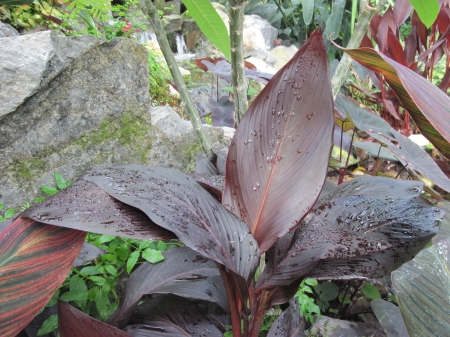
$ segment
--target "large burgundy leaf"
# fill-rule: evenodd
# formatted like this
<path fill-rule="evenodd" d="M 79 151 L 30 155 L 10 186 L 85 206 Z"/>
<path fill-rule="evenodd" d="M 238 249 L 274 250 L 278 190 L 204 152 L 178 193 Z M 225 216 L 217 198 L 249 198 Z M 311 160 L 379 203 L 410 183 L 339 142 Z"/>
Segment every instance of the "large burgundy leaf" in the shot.
<path fill-rule="evenodd" d="M 49 301 L 53 294 L 63 282 L 83 244 L 86 234 L 80 231 L 42 224 L 30 219 L 19 217 L 0 233 L 0 336 L 14 336 L 29 323 L 41 308 Z"/>
<path fill-rule="evenodd" d="M 59 332 L 61 337 L 79 337 L 84 336 L 107 337 L 131 337 L 131 335 L 125 332 L 91 317 L 76 309 L 66 302 L 58 301 L 58 322 Z"/>
<path fill-rule="evenodd" d="M 229 306 L 224 285 L 219 270 L 214 262 L 199 255 L 187 247 L 173 248 L 163 253 L 164 257 L 164 263 L 156 264 L 144 263 L 132 273 L 125 286 L 119 307 L 108 320 L 109 324 L 122 328 L 127 324 L 133 310 L 136 306 L 143 295 L 158 293 L 171 293 L 179 296 L 202 300 L 215 302 L 221 306 L 224 310 L 229 310 Z"/>
<path fill-rule="evenodd" d="M 280 336 L 287 337 L 301 337 L 306 336 L 305 331 L 305 322 L 304 318 L 300 315 L 299 304 L 297 298 L 293 298 L 290 302 L 290 306 L 281 314 L 272 326 L 267 335 L 267 337 L 276 337 Z"/>
<path fill-rule="evenodd" d="M 137 165 L 127 165 L 108 168 L 99 168 L 88 173 L 82 178 L 96 184 L 116 199 L 140 209 L 153 221 L 160 226 L 173 232 L 189 247 L 195 251 L 224 265 L 230 270 L 247 280 L 253 273 L 259 262 L 259 251 L 258 246 L 247 226 L 230 212 L 225 209 L 218 201 L 198 184 L 192 177 L 172 169 L 152 167 Z"/>
<path fill-rule="evenodd" d="M 136 337 L 159 337 L 202 336 L 223 336 L 223 332 L 218 329 L 216 325 L 222 326 L 222 319 L 217 317 L 222 314 L 215 311 L 221 308 L 214 308 L 199 301 L 190 301 L 180 297 L 171 295 L 167 295 L 151 299 L 138 307 L 133 317 L 133 321 L 131 325 L 127 326 L 124 330 Z M 229 320 L 225 320 L 225 324 L 230 324 Z"/>
<path fill-rule="evenodd" d="M 349 228 L 365 234 L 370 237 L 382 239 L 389 244 L 389 248 L 366 257 L 359 257 L 348 260 L 341 259 L 333 260 L 322 260 L 307 276 L 319 279 L 357 279 L 382 277 L 412 258 L 425 247 L 438 230 L 440 220 L 444 213 L 441 209 L 420 203 L 414 200 L 394 199 L 388 198 L 384 199 L 372 199 L 368 197 L 347 197 L 347 198 L 331 202 L 332 207 L 328 209 L 330 203 L 326 204 L 319 217 L 326 218 L 337 216 L 337 221 Z M 343 212 L 338 210 L 342 207 L 347 210 Z"/>
<path fill-rule="evenodd" d="M 386 56 L 370 48 L 361 48 L 359 49 L 344 49 L 350 56 L 363 65 L 372 70 L 383 74 L 388 82 L 395 92 L 404 107 L 408 111 L 423 135 L 429 139 L 441 153 L 450 158 L 450 98 L 438 88 L 418 74 L 404 66 L 403 66 Z"/>
<path fill-rule="evenodd" d="M 225 190 L 222 203 L 247 223 L 259 244 L 261 251 L 265 251 L 273 245 L 277 237 L 282 236 L 297 225 L 314 203 L 322 187 L 325 177 L 332 146 L 334 119 L 327 55 L 320 32 L 316 30 L 288 63 L 276 74 L 255 100 L 243 118 L 235 134 L 228 154 Z"/>
<path fill-rule="evenodd" d="M 267 254 L 267 264 L 257 283 L 257 288 L 262 289 L 278 285 L 287 285 L 307 273 L 309 276 L 324 279 L 328 278 L 345 279 L 382 276 L 416 254 L 436 231 L 436 222 L 442 215 L 442 210 L 421 204 L 412 199 L 422 192 L 422 183 L 411 181 L 403 181 L 386 178 L 364 176 L 340 185 L 330 192 L 323 194 L 305 222 L 300 225 L 293 234 L 289 234 L 279 239 L 274 247 Z"/>
<path fill-rule="evenodd" d="M 55 195 L 50 197 L 38 204 L 32 206 L 23 213 L 23 216 L 45 223 L 55 225 L 102 234 L 114 235 L 138 239 L 154 240 L 161 239 L 170 239 L 175 238 L 174 234 L 160 227 L 153 222 L 142 212 L 135 208 L 121 202 L 112 197 L 96 185 L 83 179 L 79 179 L 72 185 Z"/>

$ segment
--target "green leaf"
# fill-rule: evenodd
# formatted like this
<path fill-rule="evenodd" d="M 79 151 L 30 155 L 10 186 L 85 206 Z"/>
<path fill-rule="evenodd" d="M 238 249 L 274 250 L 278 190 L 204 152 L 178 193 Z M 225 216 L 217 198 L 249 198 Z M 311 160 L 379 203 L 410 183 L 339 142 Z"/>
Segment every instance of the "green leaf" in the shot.
<path fill-rule="evenodd" d="M 85 282 L 82 278 L 77 275 L 75 275 L 70 278 L 69 285 L 70 292 L 76 294 L 76 298 L 71 299 L 78 304 L 77 305 L 81 308 L 84 308 L 86 305 L 86 303 L 88 295 L 88 290 L 87 286 Z"/>
<path fill-rule="evenodd" d="M 212 5 L 209 0 L 183 0 L 184 3 L 189 11 L 190 15 L 194 18 L 200 29 L 205 35 L 225 56 L 229 60 L 231 60 L 231 55 L 230 42 L 227 29 L 223 21 Z"/>
<path fill-rule="evenodd" d="M 58 190 L 52 187 L 48 186 L 40 186 L 41 190 L 45 193 L 51 195 L 53 195 L 59 192 Z"/>
<path fill-rule="evenodd" d="M 142 250 L 143 250 L 147 248 L 153 244 L 153 242 L 151 241 L 141 241 L 139 244 L 139 249 Z"/>
<path fill-rule="evenodd" d="M 88 276 L 91 275 L 95 275 L 100 274 L 100 272 L 98 266 L 89 266 L 82 268 L 80 271 L 81 274 L 84 275 Z"/>
<path fill-rule="evenodd" d="M 324 34 L 327 40 L 331 39 L 333 40 L 337 38 L 339 34 L 343 16 L 345 6 L 346 2 L 345 0 L 337 0 L 333 2 L 332 13 L 328 18 L 326 22 L 326 26 Z"/>
<path fill-rule="evenodd" d="M 408 0 L 416 11 L 420 19 L 425 25 L 428 29 L 434 23 L 438 15 L 440 8 L 438 0 Z"/>
<path fill-rule="evenodd" d="M 127 268 L 127 273 L 130 274 L 131 272 L 138 260 L 140 255 L 140 252 L 138 251 L 134 251 L 134 252 L 130 254 L 130 256 L 127 261 L 127 265 L 126 270 Z"/>
<path fill-rule="evenodd" d="M 54 176 L 55 176 L 56 183 L 59 189 L 61 190 L 65 189 L 68 185 L 64 178 L 57 172 L 54 172 Z"/>
<path fill-rule="evenodd" d="M 8 209 L 4 214 L 4 218 L 6 219 L 10 219 L 9 218 L 13 217 L 15 212 L 13 208 Z"/>
<path fill-rule="evenodd" d="M 98 238 L 98 243 L 100 244 L 104 243 L 109 242 L 115 239 L 116 237 L 112 235 L 108 235 L 104 234 L 106 235 L 101 235 L 99 239 Z"/>
<path fill-rule="evenodd" d="M 370 283 L 368 282 L 364 282 L 364 284 L 362 288 L 359 290 L 369 299 L 381 299 L 381 296 L 377 288 Z"/>
<path fill-rule="evenodd" d="M 87 293 L 86 291 L 86 296 L 83 296 L 85 295 L 70 291 L 62 294 L 59 299 L 65 302 L 71 302 L 69 301 L 80 302 L 85 301 L 87 298 Z"/>
<path fill-rule="evenodd" d="M 157 250 L 161 251 L 165 251 L 167 248 L 167 244 L 163 241 L 159 240 L 157 244 Z"/>
<path fill-rule="evenodd" d="M 42 224 L 30 219 L 19 217 L 0 233 L 0 336 L 15 336 L 34 318 L 37 313 L 49 300 L 65 279 L 84 242 L 86 233 L 80 231 Z"/>
<path fill-rule="evenodd" d="M 37 336 L 40 336 L 51 332 L 57 328 L 58 326 L 58 315 L 56 314 L 49 316 L 42 324 L 38 332 L 37 331 Z"/>
<path fill-rule="evenodd" d="M 322 301 L 330 301 L 334 299 L 338 296 L 340 289 L 335 283 L 331 282 L 324 282 L 314 287 L 315 290 L 319 297 Z"/>
<path fill-rule="evenodd" d="M 117 271 L 115 267 L 114 269 L 114 266 L 107 264 L 109 265 L 105 265 L 105 268 L 108 273 L 114 276 L 117 276 Z"/>
<path fill-rule="evenodd" d="M 89 279 L 96 283 L 97 285 L 101 286 L 105 284 L 106 282 L 105 278 L 104 278 L 100 276 L 89 276 Z"/>
<path fill-rule="evenodd" d="M 142 252 L 142 257 L 148 261 L 152 263 L 156 263 L 160 262 L 164 260 L 164 257 L 159 250 L 155 250 L 150 248 L 148 248 Z"/>
<path fill-rule="evenodd" d="M 304 283 L 309 285 L 312 286 L 317 286 L 318 284 L 317 280 L 316 279 L 306 278 L 305 280 L 304 278 Z"/>
<path fill-rule="evenodd" d="M 108 307 L 110 303 L 108 296 L 108 294 L 103 291 L 103 289 L 96 293 L 95 299 L 96 307 L 99 313 L 104 320 L 108 317 Z"/>
<path fill-rule="evenodd" d="M 12 6 L 16 6 L 21 5 L 30 4 L 34 2 L 34 0 L 0 0 L 0 6 L 5 6 L 3 5 Z"/>
<path fill-rule="evenodd" d="M 306 25 L 309 25 L 311 22 L 313 17 L 314 11 L 314 0 L 302 0 L 302 9 L 303 19 Z"/>

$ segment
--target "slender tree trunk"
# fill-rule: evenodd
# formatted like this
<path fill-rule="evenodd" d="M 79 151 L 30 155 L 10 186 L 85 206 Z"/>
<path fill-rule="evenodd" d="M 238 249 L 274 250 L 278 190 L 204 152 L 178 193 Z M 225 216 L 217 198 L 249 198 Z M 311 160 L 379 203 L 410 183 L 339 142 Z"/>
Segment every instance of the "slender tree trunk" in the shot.
<path fill-rule="evenodd" d="M 144 13 L 147 13 L 161 49 L 178 90 L 185 103 L 191 122 L 199 137 L 203 148 L 208 157 L 212 157 L 213 155 L 211 142 L 203 127 L 202 122 L 195 106 L 194 105 L 188 92 L 182 76 L 178 67 L 172 51 L 169 45 L 166 35 L 159 18 L 157 9 L 154 6 L 151 0 L 146 0 L 145 2 L 146 8 L 143 8 Z"/>
<path fill-rule="evenodd" d="M 245 76 L 244 58 L 243 51 L 243 33 L 244 9 L 247 1 L 239 0 L 229 0 L 230 8 L 230 37 L 231 55 L 232 77 L 232 85 L 234 89 L 235 110 L 236 110 L 237 123 L 239 123 L 248 108 L 247 93 L 247 80 Z"/>
<path fill-rule="evenodd" d="M 362 0 L 360 9 L 359 16 L 352 35 L 346 48 L 351 49 L 358 48 L 362 40 L 362 39 L 368 28 L 371 20 L 375 13 L 379 12 L 387 2 L 387 0 L 381 0 L 376 8 L 370 7 L 368 0 Z M 351 57 L 346 53 L 344 53 L 337 68 L 331 81 L 332 90 L 334 99 L 337 95 L 341 86 L 344 81 L 351 64 Z"/>

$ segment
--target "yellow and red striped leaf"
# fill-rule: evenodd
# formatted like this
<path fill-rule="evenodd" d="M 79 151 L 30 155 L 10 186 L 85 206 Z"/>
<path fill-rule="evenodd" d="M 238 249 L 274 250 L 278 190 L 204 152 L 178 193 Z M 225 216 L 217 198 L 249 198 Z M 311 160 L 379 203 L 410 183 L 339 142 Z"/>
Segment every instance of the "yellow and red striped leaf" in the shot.
<path fill-rule="evenodd" d="M 81 231 L 43 224 L 30 219 L 19 217 L 0 233 L 0 336 L 15 336 L 32 320 L 37 313 L 48 301 L 64 280 L 79 252 L 85 239 L 86 233 Z"/>

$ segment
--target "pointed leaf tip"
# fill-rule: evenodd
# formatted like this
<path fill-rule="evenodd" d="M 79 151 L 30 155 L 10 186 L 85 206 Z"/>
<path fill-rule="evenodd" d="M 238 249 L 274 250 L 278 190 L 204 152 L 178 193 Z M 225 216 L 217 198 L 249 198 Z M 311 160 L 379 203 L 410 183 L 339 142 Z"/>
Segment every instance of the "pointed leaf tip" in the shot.
<path fill-rule="evenodd" d="M 327 56 L 321 32 L 316 30 L 291 60 L 271 80 L 255 100 L 245 115 L 238 128 L 232 141 L 227 160 L 226 184 L 223 199 L 223 204 L 247 223 L 263 251 L 273 245 L 277 237 L 282 236 L 298 224 L 315 202 L 324 182 L 333 141 L 334 115 Z"/>

